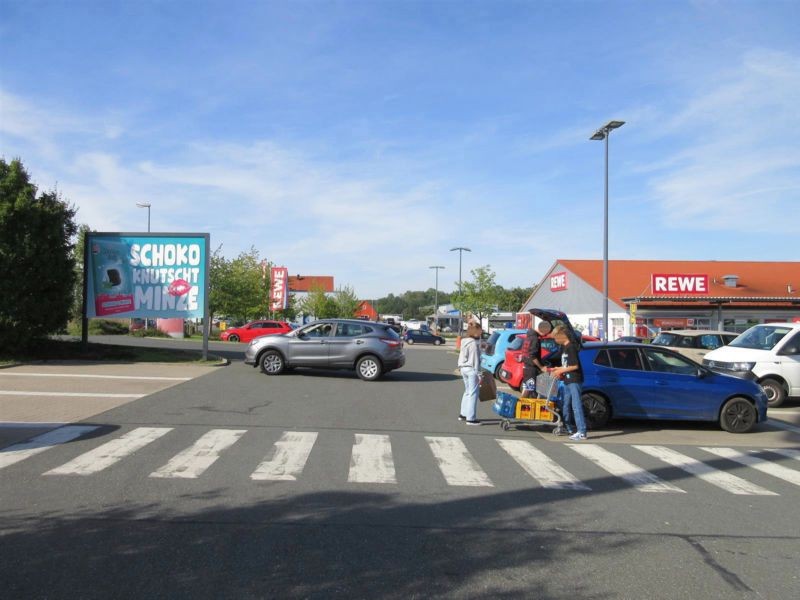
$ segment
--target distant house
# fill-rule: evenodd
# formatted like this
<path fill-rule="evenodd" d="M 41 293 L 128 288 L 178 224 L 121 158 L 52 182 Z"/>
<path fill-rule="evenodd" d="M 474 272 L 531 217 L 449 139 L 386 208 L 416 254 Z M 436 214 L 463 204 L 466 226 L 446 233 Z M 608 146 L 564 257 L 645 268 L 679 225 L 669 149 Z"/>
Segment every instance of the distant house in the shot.
<path fill-rule="evenodd" d="M 296 302 L 302 301 L 312 290 L 321 289 L 327 294 L 334 292 L 334 276 L 290 275 L 288 285 L 290 293 L 294 294 Z M 315 319 L 314 315 L 309 315 L 301 313 L 297 317 L 301 323 L 305 323 Z"/>
<path fill-rule="evenodd" d="M 358 306 L 353 316 L 356 318 L 364 319 L 372 321 L 378 321 L 378 313 L 369 301 L 362 301 Z"/>

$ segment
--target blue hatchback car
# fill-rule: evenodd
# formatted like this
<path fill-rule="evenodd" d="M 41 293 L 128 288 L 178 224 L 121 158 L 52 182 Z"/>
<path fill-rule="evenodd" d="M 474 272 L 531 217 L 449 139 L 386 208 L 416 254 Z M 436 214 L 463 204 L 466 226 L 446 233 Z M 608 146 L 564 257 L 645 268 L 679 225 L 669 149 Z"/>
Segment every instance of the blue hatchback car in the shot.
<path fill-rule="evenodd" d="M 482 370 L 486 370 L 493 374 L 497 379 L 504 364 L 506 350 L 516 342 L 517 348 L 521 347 L 521 343 L 524 338 L 519 336 L 526 333 L 526 329 L 505 329 L 493 332 L 487 341 L 486 349 L 481 354 L 481 358 L 480 365 Z"/>
<path fill-rule="evenodd" d="M 702 421 L 718 422 L 724 431 L 743 434 L 767 419 L 767 399 L 761 387 L 754 381 L 717 373 L 665 347 L 641 344 L 611 342 L 607 343 L 587 343 L 579 354 L 584 376 L 582 400 L 589 428 L 601 428 L 612 418 Z"/>

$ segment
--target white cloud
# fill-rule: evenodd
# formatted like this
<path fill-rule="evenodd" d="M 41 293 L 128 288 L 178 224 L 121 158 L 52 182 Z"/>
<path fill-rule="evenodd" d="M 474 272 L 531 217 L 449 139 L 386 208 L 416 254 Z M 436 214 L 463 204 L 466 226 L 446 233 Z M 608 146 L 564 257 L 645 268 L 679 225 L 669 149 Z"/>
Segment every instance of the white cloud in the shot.
<path fill-rule="evenodd" d="M 798 205 L 800 201 L 800 156 L 796 137 L 800 127 L 800 59 L 789 54 L 755 50 L 745 55 L 736 69 L 720 75 L 665 124 L 665 131 L 674 134 L 685 132 L 685 146 L 664 160 L 664 165 L 673 169 L 653 177 L 650 184 L 654 196 L 661 205 L 665 222 L 675 227 L 739 231 L 792 233 L 797 231 Z"/>

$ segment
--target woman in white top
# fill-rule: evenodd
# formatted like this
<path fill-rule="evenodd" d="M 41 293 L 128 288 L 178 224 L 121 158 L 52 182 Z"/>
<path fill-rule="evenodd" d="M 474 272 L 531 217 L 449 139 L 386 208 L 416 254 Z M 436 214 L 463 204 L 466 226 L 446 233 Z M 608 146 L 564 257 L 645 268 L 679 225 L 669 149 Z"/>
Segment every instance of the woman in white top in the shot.
<path fill-rule="evenodd" d="M 476 410 L 479 394 L 480 356 L 481 358 L 480 343 L 482 331 L 480 325 L 471 322 L 467 327 L 466 336 L 461 339 L 461 343 L 458 364 L 464 383 L 465 389 L 462 399 L 459 420 L 465 420 L 468 425 L 480 425 L 480 421 L 476 417 Z"/>

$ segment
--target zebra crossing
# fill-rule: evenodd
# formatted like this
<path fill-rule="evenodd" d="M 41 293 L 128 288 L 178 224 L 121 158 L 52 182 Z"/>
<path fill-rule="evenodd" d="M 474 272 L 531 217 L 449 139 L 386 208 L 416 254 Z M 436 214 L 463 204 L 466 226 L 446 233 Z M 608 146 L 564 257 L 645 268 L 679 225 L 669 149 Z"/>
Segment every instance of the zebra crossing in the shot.
<path fill-rule="evenodd" d="M 606 446 L 590 442 L 536 445 L 532 441 L 516 438 L 491 438 L 506 459 L 531 479 L 531 485 L 550 490 L 564 490 L 592 493 L 594 480 L 610 477 L 623 482 L 624 486 L 641 493 L 686 494 L 687 490 L 680 487 L 687 476 L 734 495 L 745 496 L 779 496 L 800 487 L 800 451 L 793 449 L 741 449 L 706 446 L 676 449 L 656 445 Z M 146 447 L 159 444 L 176 430 L 171 427 L 136 427 L 40 474 L 48 478 L 98 475 L 125 461 L 135 461 L 137 452 Z M 455 487 L 493 488 L 496 484 L 486 471 L 478 451 L 486 451 L 486 446 L 471 450 L 462 437 L 450 435 L 425 435 L 420 442 L 445 485 Z M 265 443 L 262 457 L 249 476 L 251 481 L 289 482 L 301 480 L 306 467 L 316 454 L 323 454 L 327 451 L 319 446 L 320 432 L 285 431 L 273 444 Z M 395 486 L 403 483 L 395 466 L 395 455 L 402 451 L 386 433 L 338 433 L 325 435 L 348 435 L 351 445 L 347 484 L 371 484 Z M 152 479 L 197 479 L 204 476 L 220 458 L 235 447 L 249 432 L 245 429 L 211 429 L 150 473 Z M 89 442 L 79 439 L 97 430 L 93 425 L 70 425 L 46 433 L 32 439 L 0 450 L 0 478 L 7 468 L 73 441 Z M 668 482 L 664 471 L 682 474 Z M 758 483 L 746 478 L 750 472 L 758 474 Z M 578 477 L 570 469 L 594 475 Z M 763 485 L 765 479 L 775 483 L 768 488 Z M 575 461 L 583 461 L 579 468 L 571 465 Z M 646 462 L 651 468 L 640 466 L 639 462 Z"/>

